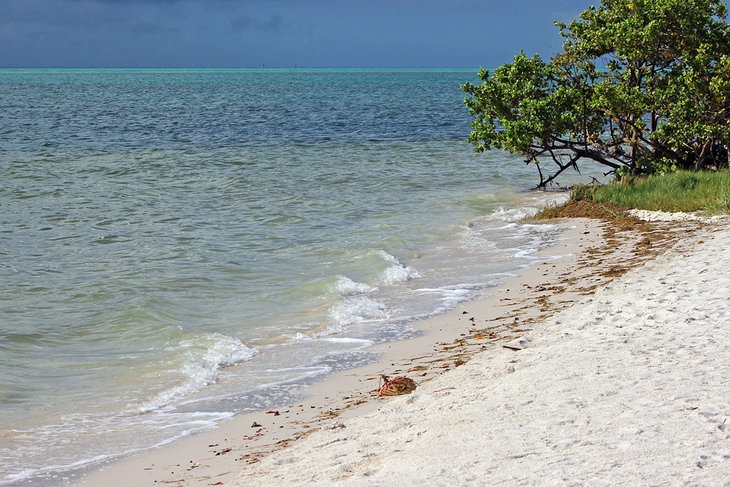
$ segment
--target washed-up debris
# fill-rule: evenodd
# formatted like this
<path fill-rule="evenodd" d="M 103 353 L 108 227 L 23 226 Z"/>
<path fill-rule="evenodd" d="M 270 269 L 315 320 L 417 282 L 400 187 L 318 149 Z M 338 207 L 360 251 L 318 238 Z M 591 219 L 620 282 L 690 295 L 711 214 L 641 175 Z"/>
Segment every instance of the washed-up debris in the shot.
<path fill-rule="evenodd" d="M 392 396 L 408 394 L 412 392 L 417 388 L 417 384 L 410 378 L 403 376 L 398 376 L 391 379 L 387 375 L 382 375 L 381 378 L 384 383 L 378 390 L 378 396 Z"/>

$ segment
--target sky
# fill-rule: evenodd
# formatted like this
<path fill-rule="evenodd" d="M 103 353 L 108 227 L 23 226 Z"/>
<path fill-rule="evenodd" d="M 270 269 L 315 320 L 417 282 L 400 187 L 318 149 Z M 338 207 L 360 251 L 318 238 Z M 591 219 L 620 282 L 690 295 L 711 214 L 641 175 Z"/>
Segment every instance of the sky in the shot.
<path fill-rule="evenodd" d="M 594 2 L 589 0 L 0 0 L 0 67 L 294 67 L 492 67 L 510 61 L 519 50 L 548 57 L 559 51 L 562 43 L 552 20 L 569 21 Z"/>

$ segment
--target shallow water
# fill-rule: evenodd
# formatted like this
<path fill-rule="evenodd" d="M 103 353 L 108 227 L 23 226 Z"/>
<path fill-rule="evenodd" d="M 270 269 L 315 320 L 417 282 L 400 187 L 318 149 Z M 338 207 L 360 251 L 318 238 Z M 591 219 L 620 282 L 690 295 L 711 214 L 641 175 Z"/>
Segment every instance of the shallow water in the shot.
<path fill-rule="evenodd" d="M 164 443 L 235 414 L 286 402 L 310 383 L 336 370 L 373 360 L 367 345 L 413 335 L 409 323 L 478 296 L 513 270 L 531 263 L 537 250 L 559 237 L 554 226 L 513 223 L 544 202 L 544 196 L 527 193 L 536 177 L 517 157 L 498 152 L 475 154 L 465 140 L 470 125 L 458 85 L 473 80 L 475 70 L 0 70 L 0 98 L 5 106 L 0 117 L 0 279 L 0 484 L 50 485 L 93 461 Z"/>

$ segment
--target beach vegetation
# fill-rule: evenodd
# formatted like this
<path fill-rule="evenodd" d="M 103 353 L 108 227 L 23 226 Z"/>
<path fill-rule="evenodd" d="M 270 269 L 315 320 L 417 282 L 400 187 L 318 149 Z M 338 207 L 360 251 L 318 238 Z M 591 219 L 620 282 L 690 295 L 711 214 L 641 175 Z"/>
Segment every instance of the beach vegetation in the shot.
<path fill-rule="evenodd" d="M 618 179 L 657 174 L 668 174 L 682 170 L 723 169 L 730 166 L 730 31 L 725 4 L 719 0 L 603 0 L 599 7 L 590 7 L 568 24 L 556 22 L 564 41 L 561 51 L 548 60 L 520 52 L 511 62 L 491 71 L 480 69 L 481 84 L 465 83 L 461 89 L 469 95 L 465 102 L 473 118 L 469 139 L 478 151 L 500 149 L 523 155 L 525 162 L 537 168 L 540 188 L 552 184 L 566 170 L 578 170 L 583 163 L 597 164 Z"/>
<path fill-rule="evenodd" d="M 573 201 L 588 201 L 599 204 L 606 204 L 620 207 L 669 212 L 699 212 L 710 215 L 725 214 L 730 213 L 730 172 L 690 171 L 680 171 L 669 174 L 636 178 L 632 177 L 603 186 L 581 186 L 573 189 L 572 196 Z"/>

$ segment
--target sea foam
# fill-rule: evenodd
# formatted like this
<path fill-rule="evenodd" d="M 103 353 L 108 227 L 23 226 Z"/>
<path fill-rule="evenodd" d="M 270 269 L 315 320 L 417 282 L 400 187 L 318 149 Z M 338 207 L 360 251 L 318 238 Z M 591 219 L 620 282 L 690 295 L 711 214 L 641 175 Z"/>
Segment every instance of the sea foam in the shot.
<path fill-rule="evenodd" d="M 412 267 L 401 264 L 396 257 L 393 256 L 384 251 L 379 251 L 378 254 L 387 262 L 391 263 L 392 265 L 383 271 L 380 281 L 381 284 L 386 286 L 393 285 L 413 279 L 416 279 L 422 277 L 418 271 Z"/>
<path fill-rule="evenodd" d="M 200 390 L 206 386 L 216 382 L 219 378 L 221 369 L 250 359 L 257 353 L 257 349 L 247 346 L 237 338 L 217 333 L 203 335 L 194 339 L 183 340 L 181 347 L 188 350 L 183 364 L 179 371 L 186 379 L 183 383 L 162 392 L 152 400 L 139 408 L 139 412 L 148 412 L 165 407 L 175 400 L 184 397 Z"/>
<path fill-rule="evenodd" d="M 495 220 L 500 220 L 506 222 L 515 222 L 527 217 L 534 216 L 538 212 L 537 208 L 530 207 L 508 208 L 500 207 L 493 211 L 490 217 Z"/>
<path fill-rule="evenodd" d="M 377 289 L 368 285 L 368 284 L 356 282 L 345 276 L 339 276 L 335 285 L 335 289 L 337 293 L 343 296 L 348 296 L 373 292 Z"/>
<path fill-rule="evenodd" d="M 360 295 L 348 297 L 341 302 L 331 307 L 328 314 L 331 320 L 331 324 L 330 331 L 343 331 L 347 326 L 370 319 L 382 319 L 387 317 L 386 308 L 384 304 L 367 296 Z"/>

